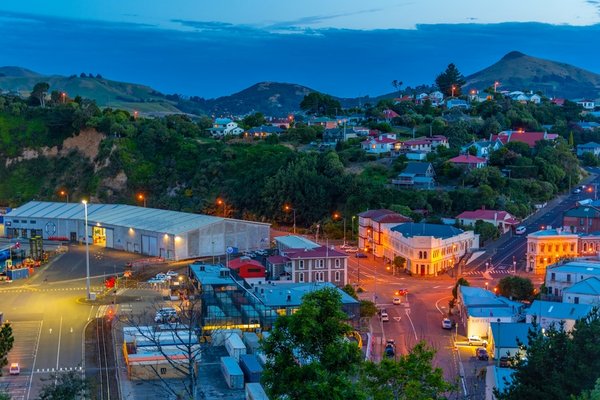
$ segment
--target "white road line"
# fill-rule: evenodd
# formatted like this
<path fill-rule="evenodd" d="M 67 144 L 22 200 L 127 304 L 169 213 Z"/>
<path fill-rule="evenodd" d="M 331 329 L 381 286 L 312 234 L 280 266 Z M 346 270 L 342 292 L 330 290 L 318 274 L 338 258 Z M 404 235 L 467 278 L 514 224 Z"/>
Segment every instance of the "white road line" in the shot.
<path fill-rule="evenodd" d="M 432 288 L 436 289 L 440 287 L 440 285 L 436 285 L 438 286 L 435 286 Z"/>
<path fill-rule="evenodd" d="M 33 361 L 32 366 L 32 373 L 30 376 L 27 389 L 27 395 L 26 399 L 28 400 L 30 396 L 31 387 L 32 385 L 33 371 L 35 367 L 39 345 L 41 334 L 43 323 L 43 319 L 40 323 L 40 325 L 38 334 L 38 338 L 36 344 Z"/>
<path fill-rule="evenodd" d="M 436 301 L 435 305 L 438 311 L 443 315 L 446 314 L 440 309 L 439 304 L 440 301 L 450 297 L 451 296 L 446 296 L 441 298 Z"/>
<path fill-rule="evenodd" d="M 91 318 L 92 312 L 94 308 L 94 305 L 92 305 L 91 309 L 90 307 L 90 312 L 89 312 L 87 320 L 89 321 Z"/>
<path fill-rule="evenodd" d="M 57 357 L 56 368 L 58 369 L 60 354 L 61 339 L 62 325 L 63 318 L 62 315 L 61 315 L 59 327 L 58 344 L 57 353 Z"/>
<path fill-rule="evenodd" d="M 414 336 L 415 334 L 415 338 L 418 342 L 418 338 L 414 325 L 410 316 L 410 309 L 406 309 L 405 312 L 408 318 L 413 330 Z"/>

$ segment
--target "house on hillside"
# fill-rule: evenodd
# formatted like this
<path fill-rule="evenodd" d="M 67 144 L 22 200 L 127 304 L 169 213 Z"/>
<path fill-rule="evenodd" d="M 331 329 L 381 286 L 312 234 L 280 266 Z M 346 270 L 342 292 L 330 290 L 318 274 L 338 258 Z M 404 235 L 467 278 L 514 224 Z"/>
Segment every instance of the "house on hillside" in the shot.
<path fill-rule="evenodd" d="M 435 172 L 431 163 L 425 162 L 421 162 L 409 161 L 403 171 L 398 175 L 396 179 L 392 179 L 392 184 L 398 187 L 409 187 L 427 189 L 432 189 L 435 185 Z"/>
<path fill-rule="evenodd" d="M 347 140 L 351 138 L 354 138 L 358 136 L 353 130 L 345 126 L 341 128 L 327 129 L 323 132 L 323 143 L 330 144 L 335 144 L 338 142 L 342 142 Z"/>
<path fill-rule="evenodd" d="M 326 129 L 333 129 L 338 127 L 338 120 L 327 117 L 313 117 L 307 121 L 307 125 L 310 126 L 321 126 L 325 128 Z"/>
<path fill-rule="evenodd" d="M 469 153 L 471 148 L 474 148 L 476 152 L 475 156 L 482 158 L 488 158 L 492 152 L 498 150 L 503 146 L 501 141 L 495 140 L 497 141 L 482 140 L 474 141 L 466 145 L 461 147 L 461 153 L 465 154 Z"/>
<path fill-rule="evenodd" d="M 582 107 L 586 110 L 594 110 L 594 109 L 596 105 L 594 100 L 588 99 L 575 99 L 577 100 L 573 100 L 576 104 Z"/>
<path fill-rule="evenodd" d="M 482 209 L 471 211 L 465 211 L 455 217 L 459 224 L 466 226 L 475 226 L 475 223 L 479 220 L 492 224 L 498 228 L 502 234 L 511 230 L 512 228 L 517 226 L 521 222 L 515 217 L 506 211 L 496 210 L 488 210 L 482 207 Z"/>
<path fill-rule="evenodd" d="M 487 164 L 487 159 L 481 157 L 473 156 L 467 153 L 468 154 L 462 154 L 456 157 L 449 159 L 448 161 L 456 166 L 463 167 L 467 169 L 477 169 L 485 167 Z"/>
<path fill-rule="evenodd" d="M 244 132 L 244 137 L 249 137 L 264 138 L 273 135 L 279 135 L 284 132 L 282 129 L 276 126 L 268 125 L 260 125 L 262 126 L 252 128 Z"/>
<path fill-rule="evenodd" d="M 239 135 L 243 133 L 243 129 L 239 127 L 237 123 L 232 120 L 228 118 L 216 118 L 212 126 L 209 130 L 213 137 L 222 137 L 226 135 Z"/>
<path fill-rule="evenodd" d="M 383 113 L 383 121 L 390 123 L 394 118 L 398 118 L 400 116 L 396 112 L 390 109 L 385 109 L 387 110 L 383 110 L 382 115 Z"/>
<path fill-rule="evenodd" d="M 371 154 L 378 154 L 389 153 L 394 150 L 395 146 L 398 141 L 389 137 L 385 135 L 381 135 L 375 138 L 372 137 L 362 142 L 361 141 L 361 146 L 364 151 Z"/>
<path fill-rule="evenodd" d="M 451 109 L 456 108 L 466 110 L 470 108 L 470 106 L 467 102 L 466 100 L 460 99 L 452 99 L 446 101 L 446 105 L 447 109 Z"/>
<path fill-rule="evenodd" d="M 494 136 L 494 134 L 490 135 L 490 141 L 500 140 L 501 143 L 505 144 L 511 142 L 519 142 L 527 144 L 530 148 L 534 148 L 537 142 L 544 140 L 554 140 L 559 136 L 555 134 L 549 134 L 546 132 L 528 132 L 523 130 L 519 130 L 515 131 L 511 130 L 509 131 L 503 131 Z"/>

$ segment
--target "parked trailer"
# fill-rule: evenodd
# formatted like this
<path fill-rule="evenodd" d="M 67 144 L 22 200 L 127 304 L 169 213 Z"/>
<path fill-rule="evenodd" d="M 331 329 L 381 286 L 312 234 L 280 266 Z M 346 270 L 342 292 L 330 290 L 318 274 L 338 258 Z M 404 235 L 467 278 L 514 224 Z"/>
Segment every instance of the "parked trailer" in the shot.
<path fill-rule="evenodd" d="M 225 341 L 225 347 L 229 355 L 239 361 L 241 355 L 246 353 L 246 347 L 238 334 L 231 334 Z"/>
<path fill-rule="evenodd" d="M 20 279 L 24 279 L 29 277 L 29 269 L 27 268 L 21 268 L 19 269 L 10 269 L 6 271 L 6 272 L 8 279 L 15 280 Z"/>
<path fill-rule="evenodd" d="M 245 380 L 248 382 L 260 382 L 263 371 L 263 368 L 260 364 L 258 359 L 255 355 L 251 354 L 244 354 L 240 356 L 240 366 L 244 374 Z"/>
<path fill-rule="evenodd" d="M 230 336 L 234 335 L 241 335 L 242 331 L 239 329 L 223 329 L 219 330 L 214 330 L 211 334 L 211 346 L 224 346 L 225 342 Z"/>
<path fill-rule="evenodd" d="M 236 360 L 232 357 L 221 357 L 221 369 L 224 376 L 226 382 L 231 389 L 240 389 L 244 388 L 244 377 L 243 373 Z"/>
<path fill-rule="evenodd" d="M 260 383 L 247 383 L 245 387 L 245 399 L 248 400 L 269 400 L 269 399 L 264 389 Z"/>
<path fill-rule="evenodd" d="M 243 341 L 245 344 L 247 348 L 247 353 L 254 354 L 256 351 L 260 350 L 261 346 L 260 340 L 257 334 L 253 332 L 244 332 L 243 337 Z"/>

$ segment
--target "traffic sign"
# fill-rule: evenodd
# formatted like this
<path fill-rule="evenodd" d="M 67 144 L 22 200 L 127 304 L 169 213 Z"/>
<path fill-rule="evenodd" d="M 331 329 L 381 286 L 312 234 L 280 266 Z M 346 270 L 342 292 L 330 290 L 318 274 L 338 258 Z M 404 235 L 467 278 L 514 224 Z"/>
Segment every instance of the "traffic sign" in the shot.
<path fill-rule="evenodd" d="M 233 254 L 234 249 L 232 248 L 234 247 L 229 246 L 226 250 L 227 254 Z"/>

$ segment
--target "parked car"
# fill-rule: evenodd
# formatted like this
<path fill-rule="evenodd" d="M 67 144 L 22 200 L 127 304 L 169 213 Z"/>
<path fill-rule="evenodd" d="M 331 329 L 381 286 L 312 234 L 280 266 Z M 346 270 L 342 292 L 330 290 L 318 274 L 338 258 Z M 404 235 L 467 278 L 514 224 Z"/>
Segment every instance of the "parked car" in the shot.
<path fill-rule="evenodd" d="M 505 368 L 511 367 L 510 366 L 510 361 L 508 357 L 506 356 L 501 356 L 499 360 L 499 366 Z"/>
<path fill-rule="evenodd" d="M 383 322 L 389 322 L 389 316 L 387 312 L 386 311 L 382 311 L 380 315 L 382 323 Z"/>
<path fill-rule="evenodd" d="M 448 318 L 444 318 L 442 321 L 442 328 L 445 329 L 452 329 L 452 321 Z"/>
<path fill-rule="evenodd" d="M 166 281 L 171 279 L 171 276 L 168 275 L 164 273 L 158 273 L 155 278 L 161 280 Z"/>
<path fill-rule="evenodd" d="M 574 194 L 578 194 L 582 192 L 583 191 L 579 188 L 575 188 L 572 192 Z"/>
<path fill-rule="evenodd" d="M 165 275 L 169 277 L 176 277 L 180 274 L 179 273 L 172 270 L 168 270 L 170 271 L 167 271 Z"/>
<path fill-rule="evenodd" d="M 387 340 L 386 346 L 385 349 L 385 353 L 386 357 L 390 358 L 394 358 L 395 356 L 395 341 L 392 339 L 388 340 Z"/>
<path fill-rule="evenodd" d="M 147 281 L 147 282 L 153 284 L 163 284 L 167 281 L 164 279 L 152 278 Z"/>
<path fill-rule="evenodd" d="M 345 250 L 351 249 L 354 247 L 348 244 L 344 243 L 345 244 L 339 245 L 340 249 Z"/>
<path fill-rule="evenodd" d="M 468 337 L 468 342 L 470 346 L 487 346 L 488 343 L 487 340 L 483 340 L 480 336 L 474 335 Z"/>
<path fill-rule="evenodd" d="M 517 235 L 521 235 L 525 233 L 526 233 L 526 227 L 522 226 L 520 226 L 516 228 L 515 232 Z"/>
<path fill-rule="evenodd" d="M 156 312 L 155 318 L 155 322 L 159 323 L 170 322 L 176 322 L 178 319 L 177 312 L 174 308 L 170 307 L 164 307 L 166 308 L 162 308 Z"/>
<path fill-rule="evenodd" d="M 482 360 L 485 361 L 489 360 L 489 357 L 488 353 L 486 349 L 482 347 L 478 347 L 476 350 L 476 356 L 478 360 Z"/>
<path fill-rule="evenodd" d="M 12 375 L 19 375 L 20 373 L 20 367 L 19 363 L 18 363 L 14 362 L 16 363 L 11 363 L 9 369 L 9 374 Z"/>
<path fill-rule="evenodd" d="M 392 303 L 395 305 L 400 305 L 401 303 L 401 298 L 399 297 L 394 297 Z"/>
<path fill-rule="evenodd" d="M 363 253 L 357 252 L 355 255 L 356 258 L 367 258 L 367 255 Z"/>

